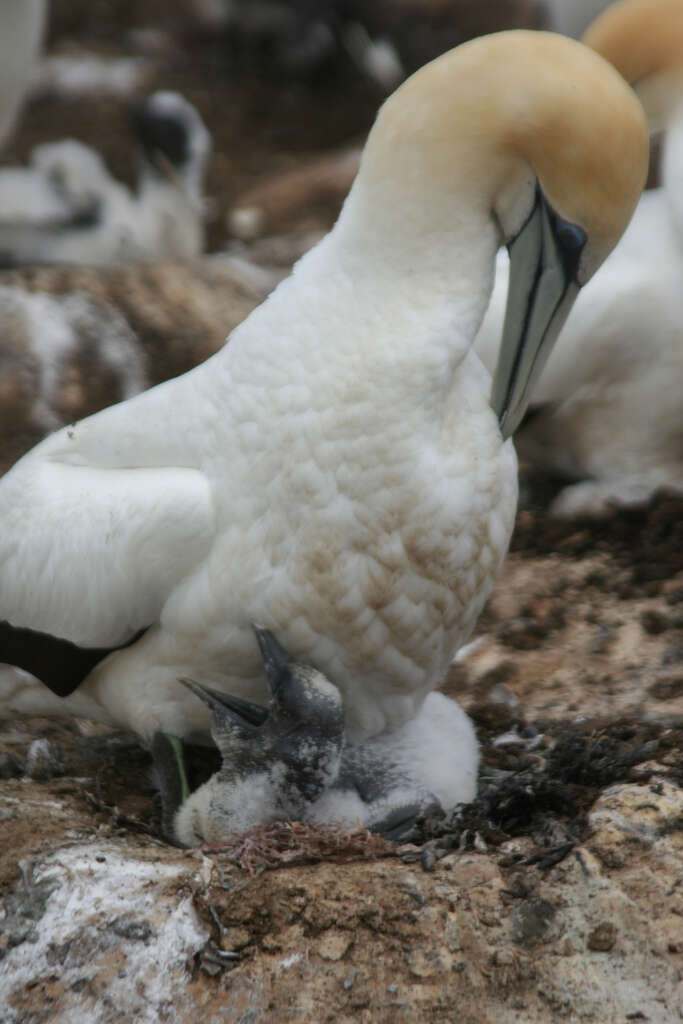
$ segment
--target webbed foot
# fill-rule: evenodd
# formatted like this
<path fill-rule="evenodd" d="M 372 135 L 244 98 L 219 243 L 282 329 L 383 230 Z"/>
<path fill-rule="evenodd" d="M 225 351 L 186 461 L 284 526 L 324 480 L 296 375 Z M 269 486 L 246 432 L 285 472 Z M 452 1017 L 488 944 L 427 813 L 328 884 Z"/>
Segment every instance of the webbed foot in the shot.
<path fill-rule="evenodd" d="M 177 810 L 190 794 L 185 766 L 183 742 L 178 737 L 158 731 L 153 737 L 151 747 L 153 762 L 154 781 L 159 791 L 162 805 L 162 835 L 169 842 L 178 845 L 174 835 L 173 822 Z"/>
<path fill-rule="evenodd" d="M 427 798 L 395 807 L 382 817 L 367 824 L 370 830 L 379 834 L 386 840 L 397 842 L 413 828 L 418 818 L 425 816 L 442 816 L 444 812 L 440 803 L 437 798 L 430 794 Z"/>

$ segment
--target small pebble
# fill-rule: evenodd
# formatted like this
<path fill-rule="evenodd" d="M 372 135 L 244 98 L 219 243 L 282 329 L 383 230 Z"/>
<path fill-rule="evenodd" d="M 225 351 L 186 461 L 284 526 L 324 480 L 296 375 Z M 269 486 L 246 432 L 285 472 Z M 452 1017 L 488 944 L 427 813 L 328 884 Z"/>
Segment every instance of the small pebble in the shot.
<path fill-rule="evenodd" d="M 355 982 L 357 975 L 357 971 L 355 968 L 351 968 L 343 983 L 344 990 L 348 990 L 352 988 Z"/>
<path fill-rule="evenodd" d="M 430 847 L 425 847 L 422 852 L 421 861 L 422 866 L 425 871 L 433 871 L 437 860 L 434 849 Z"/>
<path fill-rule="evenodd" d="M 26 774 L 31 778 L 37 781 L 46 782 L 58 776 L 63 775 L 65 770 L 63 754 L 60 745 L 43 738 L 32 741 L 30 745 L 26 759 Z"/>
<path fill-rule="evenodd" d="M 615 944 L 617 932 L 615 926 L 609 922 L 601 922 L 590 934 L 587 941 L 588 948 L 593 951 L 608 952 L 612 950 Z"/>

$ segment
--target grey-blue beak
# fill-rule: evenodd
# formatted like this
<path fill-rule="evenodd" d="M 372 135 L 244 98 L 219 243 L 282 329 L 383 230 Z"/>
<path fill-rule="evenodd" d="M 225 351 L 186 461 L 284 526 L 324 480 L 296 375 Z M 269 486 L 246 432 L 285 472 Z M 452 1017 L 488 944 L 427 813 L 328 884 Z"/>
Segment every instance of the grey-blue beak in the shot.
<path fill-rule="evenodd" d="M 558 216 L 537 186 L 534 204 L 530 215 L 520 232 L 507 244 L 510 257 L 510 276 L 505 320 L 500 350 L 492 386 L 491 405 L 498 418 L 503 439 L 512 435 L 523 418 L 533 389 L 580 289 L 577 278 L 580 259 L 587 237 L 583 229 Z"/>
<path fill-rule="evenodd" d="M 272 693 L 275 694 L 284 680 L 290 676 L 290 657 L 288 652 L 279 642 L 270 630 L 256 623 L 251 623 L 258 643 L 265 669 L 268 682 Z"/>
<path fill-rule="evenodd" d="M 180 678 L 179 681 L 211 708 L 216 723 L 220 725 L 230 721 L 235 722 L 247 729 L 258 729 L 266 720 L 268 716 L 268 710 L 262 706 L 215 689 L 186 678 Z"/>

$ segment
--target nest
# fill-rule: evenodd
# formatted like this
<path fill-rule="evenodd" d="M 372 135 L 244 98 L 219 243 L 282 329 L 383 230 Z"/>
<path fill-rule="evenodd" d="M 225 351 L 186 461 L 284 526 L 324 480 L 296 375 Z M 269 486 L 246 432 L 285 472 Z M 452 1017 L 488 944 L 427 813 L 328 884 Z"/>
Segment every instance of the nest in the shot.
<path fill-rule="evenodd" d="M 223 843 L 204 847 L 205 852 L 221 855 L 231 862 L 253 874 L 268 868 L 334 859 L 344 861 L 375 859 L 396 854 L 396 846 L 365 828 L 347 828 L 337 825 L 315 825 L 307 823 L 284 821 L 254 827 L 243 834 L 234 836 Z"/>

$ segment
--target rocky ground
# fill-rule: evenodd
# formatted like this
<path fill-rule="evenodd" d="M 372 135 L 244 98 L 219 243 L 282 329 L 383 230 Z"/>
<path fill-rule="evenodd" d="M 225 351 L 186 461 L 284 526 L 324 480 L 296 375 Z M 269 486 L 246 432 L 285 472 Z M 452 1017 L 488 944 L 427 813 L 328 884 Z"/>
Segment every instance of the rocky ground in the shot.
<path fill-rule="evenodd" d="M 552 520 L 544 511 L 556 483 L 526 475 L 512 550 L 473 639 L 443 683 L 476 721 L 484 756 L 479 799 L 445 819 L 420 822 L 406 845 L 388 849 L 366 835 L 312 834 L 294 826 L 257 833 L 249 842 L 189 853 L 169 847 L 159 837 L 159 812 L 147 755 L 132 738 L 83 721 L 0 720 L 0 1019 L 19 1024 L 69 1021 L 108 1022 L 435 1021 L 468 1024 L 647 1021 L 668 1024 L 683 1018 L 683 498 L 660 492 L 646 508 L 619 510 L 601 522 Z M 274 283 L 312 232 L 326 226 L 339 199 L 329 197 L 314 209 L 298 208 L 286 233 L 243 249 L 265 276 L 247 276 L 243 265 L 204 262 L 192 267 L 117 268 L 107 271 L 40 270 L 2 275 L 1 284 L 59 295 L 84 293 L 103 315 L 112 307 L 124 319 L 127 342 L 138 349 L 147 385 L 203 359 Z M 188 85 L 218 140 L 210 181 L 214 249 L 227 241 L 225 213 L 241 192 L 276 172 L 305 168 L 310 157 L 362 135 L 378 99 L 369 83 L 275 84 L 250 69 L 226 70 L 214 51 L 199 65 L 200 43 L 164 57 L 170 82 L 157 69 L 152 84 Z M 28 361 L 19 326 L 2 352 L 0 469 L 46 429 L 46 410 L 62 423 L 119 397 L 121 384 L 98 363 L 98 339 L 78 321 L 70 354 L 46 393 L 40 367 Z M 113 169 L 130 174 L 121 103 L 42 98 L 30 106 L 10 153 L 23 156 L 34 142 L 72 132 L 104 146 Z M 88 4 L 87 29 L 101 48 L 119 46 L 139 5 L 120 4 Z M 75 35 L 75 5 L 54 4 L 53 39 Z M 196 751 L 192 767 L 197 780 L 212 766 Z M 338 119 L 327 116 L 333 96 Z"/>

